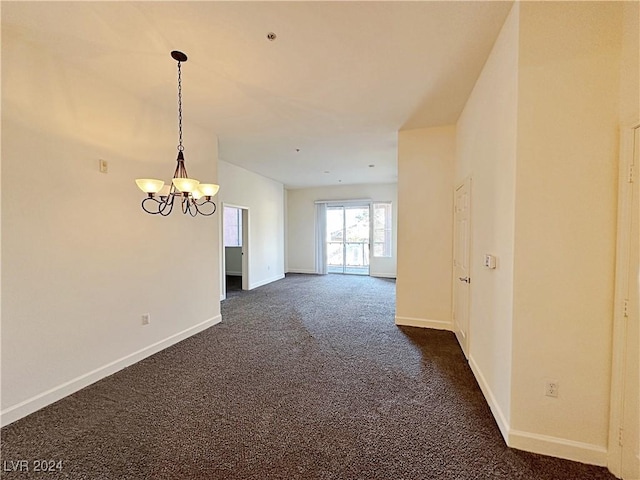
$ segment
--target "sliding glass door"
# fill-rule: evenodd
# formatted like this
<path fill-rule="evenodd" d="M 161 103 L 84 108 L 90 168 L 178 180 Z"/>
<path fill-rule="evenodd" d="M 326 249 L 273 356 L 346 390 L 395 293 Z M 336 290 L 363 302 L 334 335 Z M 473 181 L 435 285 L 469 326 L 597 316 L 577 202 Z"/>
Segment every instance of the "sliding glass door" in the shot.
<path fill-rule="evenodd" d="M 369 266 L 370 206 L 368 205 L 327 206 L 326 221 L 327 272 L 365 275 L 369 275 Z"/>

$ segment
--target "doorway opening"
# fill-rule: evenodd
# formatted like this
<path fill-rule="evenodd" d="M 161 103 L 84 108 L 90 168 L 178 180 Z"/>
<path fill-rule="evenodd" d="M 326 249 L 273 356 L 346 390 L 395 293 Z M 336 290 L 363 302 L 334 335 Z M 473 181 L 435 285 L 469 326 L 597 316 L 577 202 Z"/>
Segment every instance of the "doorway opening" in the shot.
<path fill-rule="evenodd" d="M 333 273 L 363 275 L 369 275 L 370 235 L 370 204 L 341 206 L 333 205 L 327 206 L 326 215 L 326 245 L 327 273 Z"/>
<path fill-rule="evenodd" d="M 231 293 L 249 289 L 248 268 L 248 209 L 243 207 L 228 205 L 224 205 L 223 210 L 223 237 L 224 259 L 224 289 L 223 296 L 226 298 Z"/>

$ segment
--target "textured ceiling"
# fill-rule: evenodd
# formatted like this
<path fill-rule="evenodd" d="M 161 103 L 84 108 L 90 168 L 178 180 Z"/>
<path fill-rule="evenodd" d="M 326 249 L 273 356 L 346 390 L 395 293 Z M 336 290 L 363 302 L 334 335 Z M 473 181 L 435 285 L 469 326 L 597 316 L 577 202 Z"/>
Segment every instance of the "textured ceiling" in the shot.
<path fill-rule="evenodd" d="M 24 40 L 44 46 L 61 59 L 129 90 L 152 103 L 175 97 L 175 64 L 168 52 L 178 48 L 190 57 L 183 67 L 185 132 L 192 121 L 219 136 L 219 158 L 295 187 L 341 184 L 395 182 L 397 177 L 397 130 L 455 123 L 511 7 L 511 2 L 424 2 L 186 2 L 23 2 L 2 4 L 2 27 L 18 31 Z M 278 35 L 273 43 L 265 37 L 271 31 Z"/>

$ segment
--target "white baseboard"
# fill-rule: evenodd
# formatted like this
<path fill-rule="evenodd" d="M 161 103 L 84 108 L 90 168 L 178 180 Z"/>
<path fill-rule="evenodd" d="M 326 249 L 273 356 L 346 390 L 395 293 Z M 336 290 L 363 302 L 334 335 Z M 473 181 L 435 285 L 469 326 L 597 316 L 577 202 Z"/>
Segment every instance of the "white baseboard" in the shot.
<path fill-rule="evenodd" d="M 369 276 L 373 277 L 384 278 L 391 278 L 395 279 L 398 276 L 394 273 L 376 272 L 369 272 Z M 316 270 L 298 269 L 294 269 L 290 268 L 286 270 L 286 273 L 309 274 L 317 274 Z"/>
<path fill-rule="evenodd" d="M 8 407 L 0 412 L 0 426 L 5 426 L 90 385 L 168 347 L 223 321 L 221 315 L 216 316 L 139 350 L 84 374 L 32 397 L 15 405 Z"/>
<path fill-rule="evenodd" d="M 285 278 L 285 274 L 281 274 L 258 282 L 252 283 L 249 286 L 249 290 L 251 290 L 270 283 Z"/>
<path fill-rule="evenodd" d="M 472 356 L 469 356 L 469 364 L 488 404 L 501 433 L 506 443 L 509 447 L 530 452 L 601 466 L 606 466 L 608 461 L 607 449 L 601 446 L 545 435 L 511 429 L 508 421 L 497 402 L 481 370 Z"/>
<path fill-rule="evenodd" d="M 508 422 L 493 393 L 479 367 L 471 354 L 469 357 L 469 364 L 472 371 L 488 404 L 504 440 L 508 445 L 510 427 Z"/>
<path fill-rule="evenodd" d="M 509 433 L 509 438 L 507 443 L 510 447 L 535 453 L 542 454 L 599 466 L 607 466 L 607 451 L 606 447 L 556 437 L 515 430 L 511 429 Z"/>
<path fill-rule="evenodd" d="M 401 326 L 409 326 L 423 328 L 430 328 L 435 329 L 453 331 L 453 326 L 452 322 L 439 320 L 421 319 L 417 318 L 396 316 L 395 319 L 395 324 Z"/>

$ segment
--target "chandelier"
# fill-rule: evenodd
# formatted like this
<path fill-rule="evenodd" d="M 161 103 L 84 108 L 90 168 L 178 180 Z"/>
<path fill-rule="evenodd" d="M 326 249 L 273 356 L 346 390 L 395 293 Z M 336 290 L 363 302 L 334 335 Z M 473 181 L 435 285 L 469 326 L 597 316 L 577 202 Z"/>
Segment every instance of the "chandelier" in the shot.
<path fill-rule="evenodd" d="M 148 196 L 141 202 L 142 209 L 149 214 L 159 214 L 166 217 L 172 212 L 175 202 L 180 202 L 183 214 L 210 216 L 216 211 L 216 206 L 212 199 L 217 193 L 220 185 L 212 184 L 204 184 L 195 179 L 189 178 L 185 166 L 183 141 L 182 136 L 182 97 L 181 74 L 181 63 L 187 61 L 187 56 L 179 51 L 171 51 L 171 57 L 177 61 L 178 77 L 178 114 L 179 136 L 177 164 L 171 183 L 167 186 L 163 180 L 144 178 L 135 180 L 137 185 Z"/>

